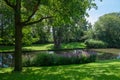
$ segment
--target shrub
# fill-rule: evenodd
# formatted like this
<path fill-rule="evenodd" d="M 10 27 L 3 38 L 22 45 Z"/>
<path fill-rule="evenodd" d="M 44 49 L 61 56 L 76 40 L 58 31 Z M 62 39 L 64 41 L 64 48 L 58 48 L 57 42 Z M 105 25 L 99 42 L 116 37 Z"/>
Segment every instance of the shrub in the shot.
<path fill-rule="evenodd" d="M 57 57 L 57 61 L 56 65 L 66 65 L 71 64 L 71 58 L 63 56 L 59 56 Z"/>
<path fill-rule="evenodd" d="M 26 58 L 23 58 L 23 66 L 28 67 L 30 64 L 31 66 L 30 61 L 30 60 Z"/>
<path fill-rule="evenodd" d="M 32 59 L 26 59 L 28 58 L 23 59 L 23 65 L 26 66 L 47 66 L 62 65 L 77 64 L 81 64 L 85 63 L 94 62 L 96 60 L 96 56 L 92 55 L 83 54 L 81 55 L 82 54 L 75 56 L 69 57 L 65 56 L 61 56 L 56 54 L 41 53 L 40 54 L 36 54 L 34 58 Z"/>
<path fill-rule="evenodd" d="M 23 66 L 27 67 L 31 65 L 31 63 L 32 57 L 31 59 L 30 55 L 27 54 L 22 56 L 22 60 Z"/>
<path fill-rule="evenodd" d="M 93 54 L 89 56 L 86 61 L 89 63 L 90 62 L 95 62 L 97 58 L 97 55 L 95 54 Z"/>
<path fill-rule="evenodd" d="M 99 40 L 98 40 L 89 39 L 85 41 L 85 45 L 86 44 L 88 48 L 107 48 L 107 43 L 104 42 Z"/>
<path fill-rule="evenodd" d="M 50 66 L 55 64 L 55 55 L 54 54 L 40 53 L 41 54 L 37 54 L 32 61 L 32 65 L 37 66 Z"/>

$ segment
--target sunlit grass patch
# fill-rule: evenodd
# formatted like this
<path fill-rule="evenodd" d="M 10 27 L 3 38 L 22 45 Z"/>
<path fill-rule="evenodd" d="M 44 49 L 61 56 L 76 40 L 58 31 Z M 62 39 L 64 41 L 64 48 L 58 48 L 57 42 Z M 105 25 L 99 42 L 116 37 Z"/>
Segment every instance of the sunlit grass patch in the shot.
<path fill-rule="evenodd" d="M 106 61 L 102 61 L 94 63 L 85 64 L 79 65 L 68 65 L 60 66 L 44 67 L 24 67 L 23 72 L 19 73 L 11 73 L 11 68 L 6 68 L 0 69 L 0 80 L 120 80 L 120 60 L 113 60 L 109 61 L 110 60 Z"/>
<path fill-rule="evenodd" d="M 62 48 L 64 49 L 68 49 L 81 48 L 86 48 L 86 45 L 83 43 L 75 42 L 70 43 L 66 44 L 68 43 L 64 44 L 62 44 Z"/>
<path fill-rule="evenodd" d="M 24 46 L 22 47 L 23 51 L 29 51 L 42 50 L 54 50 L 54 44 L 50 43 L 51 44 L 36 44 L 28 46 Z M 74 43 L 62 44 L 62 48 L 60 49 L 71 49 L 80 48 L 84 48 L 87 46 L 83 43 L 77 42 L 72 42 Z M 0 52 L 9 52 L 14 51 L 14 46 L 0 46 Z"/>

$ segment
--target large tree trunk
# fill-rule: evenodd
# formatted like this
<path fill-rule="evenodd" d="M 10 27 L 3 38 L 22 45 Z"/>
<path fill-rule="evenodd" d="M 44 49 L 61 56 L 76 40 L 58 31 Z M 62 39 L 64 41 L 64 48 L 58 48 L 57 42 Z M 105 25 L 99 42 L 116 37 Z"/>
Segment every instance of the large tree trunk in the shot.
<path fill-rule="evenodd" d="M 14 60 L 14 64 L 15 62 L 14 67 L 14 71 L 22 71 L 22 27 L 19 25 L 15 25 L 15 47 Z"/>
<path fill-rule="evenodd" d="M 14 71 L 22 71 L 22 28 L 23 26 L 21 22 L 21 0 L 17 0 L 16 5 L 14 16 L 15 20 L 15 47 L 14 60 L 14 64 L 15 62 L 14 67 Z"/>

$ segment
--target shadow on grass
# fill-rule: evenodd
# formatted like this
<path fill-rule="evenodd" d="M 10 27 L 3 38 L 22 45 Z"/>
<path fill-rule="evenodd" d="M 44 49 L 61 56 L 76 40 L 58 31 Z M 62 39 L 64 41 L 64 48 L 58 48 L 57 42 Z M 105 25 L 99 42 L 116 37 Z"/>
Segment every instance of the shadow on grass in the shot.
<path fill-rule="evenodd" d="M 0 71 L 2 70 L 3 72 L 0 72 L 0 80 L 120 80 L 120 62 L 118 61 L 116 61 L 110 62 L 107 61 L 103 63 L 99 62 L 100 63 L 94 63 L 79 65 L 71 65 L 61 66 L 45 67 L 32 67 L 24 68 L 23 72 L 19 73 L 11 73 L 9 68 L 0 69 Z"/>
<path fill-rule="evenodd" d="M 14 51 L 14 46 L 0 46 L 0 52 L 5 52 Z"/>

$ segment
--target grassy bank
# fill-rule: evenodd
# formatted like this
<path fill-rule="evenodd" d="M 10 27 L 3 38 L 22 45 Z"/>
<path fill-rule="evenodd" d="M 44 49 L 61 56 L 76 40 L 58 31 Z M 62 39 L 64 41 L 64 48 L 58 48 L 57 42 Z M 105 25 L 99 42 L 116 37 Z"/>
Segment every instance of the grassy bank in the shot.
<path fill-rule="evenodd" d="M 33 50 L 53 50 L 54 49 L 54 45 L 52 44 L 33 44 L 35 45 L 27 46 L 23 46 L 23 48 L 22 49 L 26 51 Z M 69 49 L 80 48 L 84 48 L 87 46 L 83 43 L 75 42 L 71 43 L 65 44 L 62 44 L 62 49 Z M 0 52 L 14 51 L 14 46 L 0 46 Z"/>
<path fill-rule="evenodd" d="M 120 49 L 112 48 L 107 48 L 105 49 L 92 49 L 92 50 L 103 53 L 109 53 L 116 54 L 120 54 Z"/>
<path fill-rule="evenodd" d="M 79 65 L 69 65 L 61 66 L 45 67 L 32 67 L 24 68 L 23 72 L 19 73 L 11 73 L 12 69 L 10 68 L 0 68 L 0 80 L 120 80 L 120 60 L 111 60 L 113 61 L 108 61 L 92 63 Z"/>
<path fill-rule="evenodd" d="M 23 46 L 22 50 L 23 49 L 25 51 L 39 50 L 54 50 L 53 46 L 54 48 L 54 45 L 52 44 L 33 44 L 35 45 L 27 46 Z M 82 48 L 86 48 L 86 45 L 84 43 L 74 42 L 73 43 L 63 44 L 62 45 L 62 49 L 69 49 Z M 98 52 L 106 53 L 119 54 L 120 54 L 120 49 L 112 48 L 108 48 L 104 49 L 91 49 Z M 14 51 L 14 46 L 0 46 L 0 52 L 3 52 Z"/>

